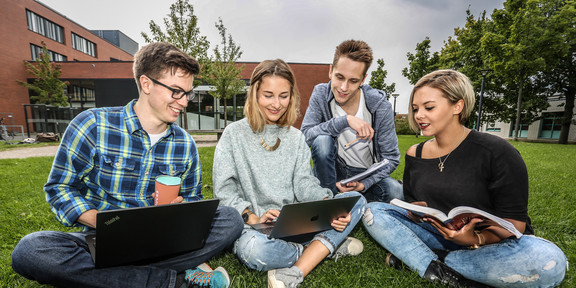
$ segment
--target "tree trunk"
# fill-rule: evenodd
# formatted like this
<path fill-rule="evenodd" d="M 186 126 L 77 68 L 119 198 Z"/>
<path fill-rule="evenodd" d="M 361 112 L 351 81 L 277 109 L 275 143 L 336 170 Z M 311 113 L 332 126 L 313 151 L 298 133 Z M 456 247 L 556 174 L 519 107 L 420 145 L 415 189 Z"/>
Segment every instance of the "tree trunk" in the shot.
<path fill-rule="evenodd" d="M 560 144 L 567 144 L 568 142 L 570 128 L 573 117 L 573 113 L 576 95 L 576 87 L 569 87 L 567 92 L 565 94 L 565 98 L 566 98 L 564 107 L 564 111 L 561 124 L 561 131 L 560 136 L 558 142 Z"/>
<path fill-rule="evenodd" d="M 517 141 L 520 127 L 521 111 L 522 98 L 523 84 L 524 80 L 522 75 L 519 82 L 519 88 L 517 106 L 517 112 L 515 124 L 514 139 L 514 141 Z"/>

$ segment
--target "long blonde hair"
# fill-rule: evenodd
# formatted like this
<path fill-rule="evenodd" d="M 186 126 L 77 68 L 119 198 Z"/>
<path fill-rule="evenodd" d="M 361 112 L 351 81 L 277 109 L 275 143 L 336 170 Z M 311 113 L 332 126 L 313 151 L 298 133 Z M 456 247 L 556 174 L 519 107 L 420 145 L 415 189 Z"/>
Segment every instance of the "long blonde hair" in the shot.
<path fill-rule="evenodd" d="M 244 113 L 251 127 L 254 132 L 262 132 L 267 122 L 265 114 L 260 109 L 258 104 L 257 93 L 264 77 L 271 76 L 275 76 L 284 78 L 289 82 L 291 87 L 290 94 L 290 101 L 286 111 L 275 124 L 282 127 L 293 125 L 299 117 L 300 97 L 293 71 L 292 70 L 287 63 L 280 59 L 275 60 L 266 60 L 261 62 L 253 71 L 250 81 L 250 86 L 244 108 Z"/>

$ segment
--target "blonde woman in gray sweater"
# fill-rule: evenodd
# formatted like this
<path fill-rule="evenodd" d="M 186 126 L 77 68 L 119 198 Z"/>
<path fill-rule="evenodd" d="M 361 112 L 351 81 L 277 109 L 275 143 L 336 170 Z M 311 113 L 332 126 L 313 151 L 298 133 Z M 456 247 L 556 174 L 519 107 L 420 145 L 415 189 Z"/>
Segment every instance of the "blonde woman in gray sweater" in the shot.
<path fill-rule="evenodd" d="M 256 67 L 251 77 L 250 86 L 244 110 L 246 118 L 231 124 L 226 128 L 216 148 L 213 173 L 214 195 L 221 200 L 223 205 L 235 208 L 242 215 L 246 225 L 240 238 L 235 242 L 233 251 L 245 266 L 261 271 L 268 271 L 268 287 L 297 287 L 311 270 L 327 257 L 337 257 L 349 255 L 357 255 L 363 251 L 363 245 L 359 240 L 347 236 L 361 218 L 366 200 L 362 197 L 348 215 L 332 221 L 333 229 L 319 233 L 309 242 L 305 243 L 288 242 L 280 239 L 270 239 L 265 235 L 251 228 L 250 224 L 271 222 L 277 218 L 283 205 L 292 203 L 332 198 L 332 193 L 329 189 L 320 187 L 319 181 L 311 174 L 310 157 L 310 150 L 302 133 L 291 125 L 296 121 L 299 112 L 300 98 L 292 70 L 283 60 L 265 60 Z M 347 197 L 361 195 L 355 191 L 336 195 L 336 197 Z"/>

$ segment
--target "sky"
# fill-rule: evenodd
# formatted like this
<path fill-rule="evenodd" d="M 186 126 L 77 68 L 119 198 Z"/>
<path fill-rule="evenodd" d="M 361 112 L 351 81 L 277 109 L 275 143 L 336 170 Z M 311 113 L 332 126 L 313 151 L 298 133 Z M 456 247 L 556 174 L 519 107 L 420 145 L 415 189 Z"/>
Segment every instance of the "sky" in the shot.
<path fill-rule="evenodd" d="M 353 39 L 366 41 L 373 49 L 374 61 L 367 75 L 377 68 L 376 59 L 383 59 L 388 73 L 386 84 L 396 83 L 397 102 L 395 111 L 407 114 L 409 97 L 412 86 L 400 71 L 409 65 L 406 54 L 415 52 L 415 46 L 427 37 L 431 38 L 431 52 L 439 51 L 449 36 L 453 36 L 455 28 L 465 26 L 467 8 L 477 18 L 483 10 L 490 15 L 494 9 L 502 9 L 504 0 L 300 0 L 191 0 L 201 34 L 206 36 L 211 43 L 211 50 L 221 41 L 215 24 L 220 17 L 235 42 L 240 46 L 243 53 L 239 61 L 254 62 L 279 58 L 289 63 L 313 63 L 330 64 L 336 46 L 345 40 Z M 39 0 L 43 3 L 80 25 L 90 30 L 119 30 L 142 46 L 146 44 L 141 35 L 142 31 L 150 35 L 149 22 L 153 21 L 163 27 L 164 20 L 170 12 L 170 5 L 177 1 L 115 0 Z"/>

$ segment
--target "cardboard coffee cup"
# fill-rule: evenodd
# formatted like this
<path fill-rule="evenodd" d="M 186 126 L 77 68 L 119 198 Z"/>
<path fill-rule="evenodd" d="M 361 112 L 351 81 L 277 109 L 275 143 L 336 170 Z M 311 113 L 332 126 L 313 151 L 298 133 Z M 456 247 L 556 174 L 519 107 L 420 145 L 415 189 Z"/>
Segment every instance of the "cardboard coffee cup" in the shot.
<path fill-rule="evenodd" d="M 180 190 L 181 184 L 181 180 L 179 177 L 169 176 L 158 176 L 155 180 L 155 198 L 154 205 L 159 205 L 170 204 L 173 200 L 177 198 Z"/>

